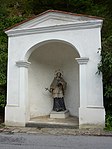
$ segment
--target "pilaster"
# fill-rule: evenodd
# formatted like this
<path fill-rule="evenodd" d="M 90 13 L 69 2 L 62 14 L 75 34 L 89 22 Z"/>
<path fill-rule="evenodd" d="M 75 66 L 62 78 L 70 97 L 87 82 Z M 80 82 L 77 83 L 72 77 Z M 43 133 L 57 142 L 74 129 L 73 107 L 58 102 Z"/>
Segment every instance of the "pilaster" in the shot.
<path fill-rule="evenodd" d="M 77 63 L 78 61 L 79 67 L 79 86 L 80 90 L 79 88 L 80 96 L 80 107 L 86 107 L 87 105 L 87 86 L 86 88 L 87 81 L 87 77 L 86 73 L 87 73 L 86 67 L 89 60 L 90 59 L 86 57 L 82 57 L 80 58 L 76 58 Z"/>

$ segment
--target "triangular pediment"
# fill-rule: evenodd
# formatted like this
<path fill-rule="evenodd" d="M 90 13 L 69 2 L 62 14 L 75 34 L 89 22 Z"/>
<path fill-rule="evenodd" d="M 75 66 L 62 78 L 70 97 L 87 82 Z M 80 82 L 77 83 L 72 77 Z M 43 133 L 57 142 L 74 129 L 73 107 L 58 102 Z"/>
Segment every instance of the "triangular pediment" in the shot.
<path fill-rule="evenodd" d="M 72 28 L 70 29 L 76 28 L 74 29 L 83 28 L 88 28 L 89 25 L 89 27 L 100 26 L 101 28 L 102 22 L 103 20 L 100 18 L 78 14 L 71 13 L 67 12 L 53 10 L 49 10 L 45 12 L 34 17 L 19 23 L 12 27 L 6 30 L 5 33 L 9 36 L 17 35 L 28 34 L 47 31 L 53 31 L 69 29 Z"/>
<path fill-rule="evenodd" d="M 34 28 L 38 28 L 43 27 L 54 26 L 58 25 L 71 24 L 77 21 L 78 20 L 69 20 L 62 18 L 58 18 L 55 16 L 56 17 L 50 16 L 44 16 L 44 19 L 43 17 L 41 18 L 36 19 L 31 21 L 32 22 L 28 22 L 19 26 L 14 28 L 14 29 L 18 29 L 31 28 L 29 29 Z"/>
<path fill-rule="evenodd" d="M 19 24 L 12 28 L 13 30 L 17 29 L 36 28 L 45 27 L 52 26 L 63 25 L 68 24 L 81 23 L 89 21 L 96 20 L 96 18 L 88 16 L 81 15 L 70 13 L 58 11 L 48 10 L 50 11 L 47 11 L 41 14 L 34 18 L 30 19 L 25 22 Z"/>

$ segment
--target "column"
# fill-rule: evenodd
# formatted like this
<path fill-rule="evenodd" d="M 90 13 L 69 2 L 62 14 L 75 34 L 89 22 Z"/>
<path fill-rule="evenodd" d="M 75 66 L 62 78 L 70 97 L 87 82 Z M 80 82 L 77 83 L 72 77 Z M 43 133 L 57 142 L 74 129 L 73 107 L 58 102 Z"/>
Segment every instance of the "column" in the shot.
<path fill-rule="evenodd" d="M 17 61 L 16 64 L 19 68 L 19 106 L 22 110 L 23 108 L 23 112 L 25 116 L 25 122 L 29 120 L 29 107 L 28 92 L 28 68 L 30 64 L 30 62 L 24 61 Z"/>
<path fill-rule="evenodd" d="M 88 107 L 87 100 L 88 96 L 87 95 L 87 85 L 86 87 L 87 83 L 87 64 L 89 60 L 89 58 L 82 57 L 80 58 L 76 58 L 77 61 L 79 65 L 79 82 L 80 80 L 79 85 L 80 99 L 79 116 L 79 128 L 93 128 L 91 127 L 96 128 L 94 127 L 99 128 L 97 127 L 101 128 L 104 128 L 105 124 L 105 112 L 104 108 L 96 107 Z"/>
<path fill-rule="evenodd" d="M 87 82 L 85 81 L 87 81 L 87 77 L 86 72 L 87 71 L 86 68 L 87 64 L 86 66 L 87 62 L 88 64 L 89 58 L 83 57 L 79 58 L 76 58 L 77 63 L 78 61 L 79 67 L 79 86 L 80 100 L 80 107 L 86 107 L 87 105 L 87 87 L 86 86 Z"/>

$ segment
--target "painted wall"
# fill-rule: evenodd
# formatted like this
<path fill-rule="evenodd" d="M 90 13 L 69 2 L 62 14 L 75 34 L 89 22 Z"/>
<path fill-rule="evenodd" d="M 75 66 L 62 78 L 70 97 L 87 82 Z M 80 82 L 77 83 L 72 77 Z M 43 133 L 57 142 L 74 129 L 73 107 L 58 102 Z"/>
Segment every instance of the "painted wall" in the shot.
<path fill-rule="evenodd" d="M 16 125 L 16 124 L 24 126 L 26 122 L 30 120 L 30 116 L 32 117 L 40 115 L 48 115 L 52 108 L 52 100 L 49 94 L 45 92 L 44 88 L 49 86 L 53 78 L 53 73 L 56 68 L 60 66 L 64 72 L 64 77 L 68 84 L 68 88 L 67 88 L 65 100 L 67 108 L 70 110 L 71 115 L 78 115 L 79 100 L 78 93 L 78 65 L 75 60 L 76 57 L 79 57 L 74 50 L 76 48 L 81 57 L 88 57 L 89 59 L 86 69 L 86 74 L 87 80 L 86 84 L 83 84 L 84 88 L 87 88 L 87 102 L 85 106 L 80 113 L 80 119 L 82 119 L 82 124 L 89 122 L 88 119 L 91 115 L 95 117 L 96 113 L 92 109 L 92 115 L 88 109 L 88 107 L 93 109 L 97 108 L 101 109 L 101 107 L 103 112 L 100 116 L 103 122 L 99 121 L 104 124 L 105 115 L 103 107 L 103 97 L 102 80 L 102 76 L 96 74 L 97 70 L 98 63 L 100 62 L 100 55 L 101 54 L 97 53 L 99 48 L 101 48 L 101 41 L 100 32 L 101 30 L 99 26 L 95 28 L 67 30 L 62 30 L 53 32 L 49 32 L 34 34 L 23 35 L 17 36 L 9 37 L 8 50 L 9 53 L 8 58 L 8 71 L 7 100 L 5 121 L 7 125 L 12 124 Z M 29 98 L 25 97 L 24 102 L 20 95 L 24 96 L 24 92 L 20 88 L 20 71 L 16 64 L 16 62 L 21 60 L 23 61 L 27 60 L 31 61 L 31 65 L 29 69 L 29 81 L 25 83 L 29 83 Z M 56 43 L 55 44 L 49 43 L 47 46 L 48 41 L 53 42 L 57 40 L 62 42 L 60 44 Z M 30 115 L 29 117 L 26 118 L 26 112 L 30 110 Z M 95 124 L 97 120 L 95 119 L 90 123 Z M 54 63 L 54 59 L 58 63 L 56 66 Z M 60 53 L 61 57 L 58 57 Z M 26 103 L 29 105 L 26 107 Z M 48 52 L 43 52 L 46 50 Z M 21 112 L 21 117 L 19 116 Z M 60 60 L 63 59 L 63 61 Z M 46 98 L 46 100 L 43 99 Z"/>
<path fill-rule="evenodd" d="M 20 36 L 14 37 L 10 37 L 9 40 L 9 48 L 8 67 L 8 87 L 7 104 L 9 105 L 18 106 L 19 102 L 19 91 L 18 93 L 19 87 L 19 80 L 17 79 L 19 76 L 19 71 L 17 66 L 16 65 L 16 61 L 23 60 L 27 59 L 33 51 L 43 44 L 43 42 L 47 43 L 45 42 L 56 40 L 60 40 L 64 42 L 70 43 L 70 45 L 74 45 L 80 54 L 80 57 L 89 57 L 89 61 L 87 65 L 87 82 L 86 86 L 88 91 L 88 105 L 92 105 L 102 106 L 103 104 L 102 82 L 102 78 L 101 76 L 96 74 L 97 70 L 98 63 L 100 62 L 100 54 L 98 53 L 97 52 L 99 48 L 101 48 L 100 28 L 96 28 L 92 29 L 79 30 L 69 31 L 63 31 L 51 33 L 44 33 L 44 37 L 43 34 L 35 34 Z"/>
<path fill-rule="evenodd" d="M 69 109 L 71 115 L 74 116 L 79 116 L 78 111 L 80 105 L 79 104 L 79 70 L 77 62 L 76 63 L 75 58 L 79 56 L 75 49 L 72 47 L 64 43 L 53 41 L 55 42 L 49 42 L 37 48 L 31 55 L 28 61 L 32 63 L 31 64 L 29 68 L 29 90 L 30 110 L 30 114 L 31 118 L 34 117 L 46 115 L 49 115 L 52 109 L 53 105 L 53 100 L 51 94 L 44 89 L 47 87 L 49 88 L 52 81 L 54 77 L 54 74 L 55 70 L 59 69 L 63 70 L 64 74 L 64 79 L 66 80 L 67 84 L 67 88 L 65 96 L 65 100 L 66 108 Z"/>

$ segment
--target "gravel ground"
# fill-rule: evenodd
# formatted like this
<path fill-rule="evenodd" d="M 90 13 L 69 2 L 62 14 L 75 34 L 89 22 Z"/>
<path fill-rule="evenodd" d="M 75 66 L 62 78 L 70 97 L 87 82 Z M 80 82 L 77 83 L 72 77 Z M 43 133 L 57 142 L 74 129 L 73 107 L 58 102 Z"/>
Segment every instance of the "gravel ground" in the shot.
<path fill-rule="evenodd" d="M 3 122 L 3 116 L 0 116 L 0 133 L 5 133 L 10 134 L 17 133 L 21 133 L 36 134 L 45 134 L 60 135 L 69 135 L 80 136 L 80 135 L 84 136 L 82 135 L 86 136 L 84 135 L 89 136 L 111 136 L 112 138 L 112 131 L 109 131 L 101 129 L 96 128 L 94 129 L 90 128 L 92 129 L 77 129 L 61 128 L 38 128 L 22 127 L 11 127 L 13 126 L 9 127 L 5 126 Z"/>
<path fill-rule="evenodd" d="M 36 134 L 46 134 L 61 135 L 73 135 L 77 136 L 81 135 L 94 136 L 112 136 L 112 131 L 108 131 L 100 129 L 76 129 L 60 128 L 38 128 L 22 127 L 10 127 L 4 126 L 2 123 L 0 126 L 0 133 L 8 133 L 6 134 L 21 133 Z"/>

